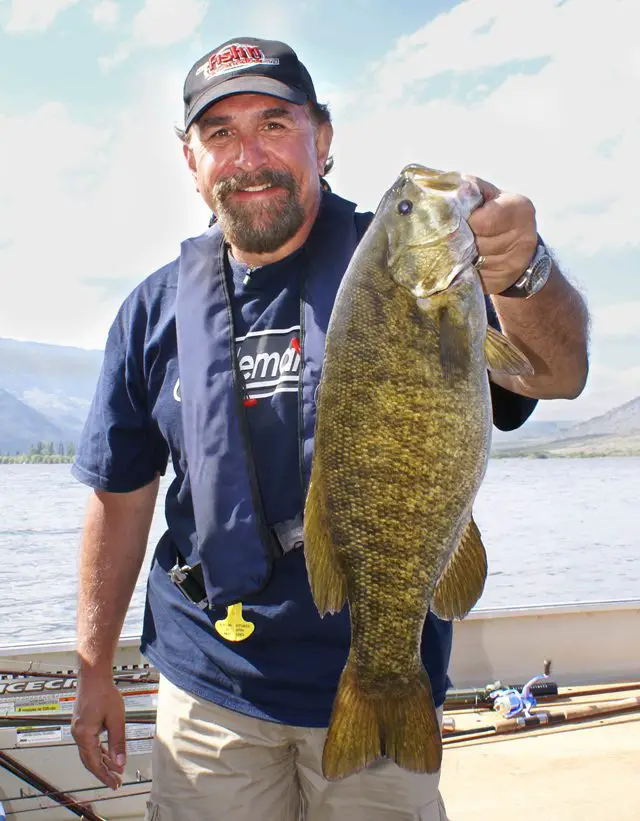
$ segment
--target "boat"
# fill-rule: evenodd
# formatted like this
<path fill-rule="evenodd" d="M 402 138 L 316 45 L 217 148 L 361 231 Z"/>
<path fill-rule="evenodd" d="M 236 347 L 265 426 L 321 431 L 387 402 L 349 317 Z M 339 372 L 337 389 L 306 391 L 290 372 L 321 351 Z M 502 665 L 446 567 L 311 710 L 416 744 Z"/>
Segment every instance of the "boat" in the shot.
<path fill-rule="evenodd" d="M 474 610 L 463 622 L 455 623 L 450 675 L 454 686 L 446 698 L 443 729 L 444 759 L 441 790 L 451 821 L 513 821 L 538 821 L 541 816 L 557 821 L 597 818 L 636 821 L 640 816 L 640 792 L 634 787 L 640 767 L 640 599 L 607 602 Z M 74 645 L 60 642 L 0 647 L 0 800 L 7 818 L 23 821 L 63 821 L 74 816 L 89 819 L 143 819 L 151 778 L 151 754 L 158 681 L 157 671 L 140 655 L 137 637 L 127 637 L 119 645 L 113 674 L 126 703 L 128 758 L 122 786 L 116 793 L 97 782 L 82 766 L 68 729 L 76 685 Z"/>

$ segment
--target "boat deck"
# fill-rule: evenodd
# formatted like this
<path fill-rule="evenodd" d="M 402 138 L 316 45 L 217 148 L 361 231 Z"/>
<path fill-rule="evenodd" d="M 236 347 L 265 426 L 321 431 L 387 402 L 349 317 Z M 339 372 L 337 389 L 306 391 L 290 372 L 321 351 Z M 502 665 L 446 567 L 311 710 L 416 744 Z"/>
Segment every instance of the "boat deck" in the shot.
<path fill-rule="evenodd" d="M 620 715 L 472 740 L 446 742 L 441 788 L 450 821 L 541 821 L 587 821 L 593 820 L 638 821 L 640 817 L 640 711 Z M 480 712 L 447 711 L 446 715 L 455 719 L 457 729 L 490 724 L 497 714 L 484 710 Z M 571 699 L 571 704 L 604 704 L 609 697 Z M 640 689 L 620 694 L 614 698 L 640 696 Z M 547 709 L 541 703 L 537 709 Z"/>
<path fill-rule="evenodd" d="M 441 788 L 451 821 L 640 821 L 640 686 L 640 599 L 632 601 L 504 609 L 474 613 L 454 626 L 455 636 L 450 674 L 458 692 L 474 687 L 484 692 L 490 682 L 524 682 L 551 666 L 551 677 L 560 688 L 560 695 L 540 700 L 535 710 L 550 712 L 600 709 L 615 699 L 636 711 L 614 716 L 592 715 L 586 720 L 496 735 L 493 727 L 505 721 L 490 709 L 454 710 L 451 698 L 444 719 L 455 722 L 455 732 L 473 731 L 475 736 L 451 734 L 445 724 L 445 750 Z M 110 821 L 141 821 L 149 787 L 154 698 L 144 676 L 132 683 L 130 677 L 153 672 L 138 651 L 138 639 L 124 639 L 119 646 L 116 662 L 126 680 L 128 714 L 150 709 L 147 726 L 129 725 L 136 738 L 130 743 L 125 786 L 116 794 L 97 784 L 82 767 L 66 723 L 75 688 L 73 644 L 56 642 L 0 649 L 0 670 L 6 671 L 0 687 L 0 749 L 81 802 L 92 804 L 100 815 Z M 0 768 L 0 801 L 4 801 L 8 821 L 64 821 L 72 815 L 45 791 Z M 26 689 L 24 676 L 40 674 Z M 32 716 L 27 703 L 35 705 Z"/>

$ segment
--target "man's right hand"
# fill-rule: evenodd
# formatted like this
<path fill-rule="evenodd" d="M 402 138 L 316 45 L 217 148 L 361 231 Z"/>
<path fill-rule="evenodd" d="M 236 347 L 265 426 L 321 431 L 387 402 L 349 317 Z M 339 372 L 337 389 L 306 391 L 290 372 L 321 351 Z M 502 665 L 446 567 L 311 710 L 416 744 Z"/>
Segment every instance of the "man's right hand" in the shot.
<path fill-rule="evenodd" d="M 115 790 L 120 786 L 126 758 L 125 725 L 125 711 L 123 698 L 114 683 L 110 671 L 108 675 L 88 674 L 80 674 L 71 731 L 79 750 L 80 757 L 85 767 L 105 785 Z M 103 730 L 107 730 L 107 747 L 101 744 L 99 736 Z"/>

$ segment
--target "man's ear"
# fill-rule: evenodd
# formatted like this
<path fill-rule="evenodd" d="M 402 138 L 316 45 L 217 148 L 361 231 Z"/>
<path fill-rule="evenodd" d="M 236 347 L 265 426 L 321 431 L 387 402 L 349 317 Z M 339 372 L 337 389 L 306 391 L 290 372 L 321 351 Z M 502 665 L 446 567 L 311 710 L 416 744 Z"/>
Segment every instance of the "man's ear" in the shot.
<path fill-rule="evenodd" d="M 333 128 L 331 123 L 326 122 L 319 125 L 316 130 L 316 140 L 315 138 L 318 166 L 318 175 L 322 177 L 329 154 L 333 137 Z"/>
<path fill-rule="evenodd" d="M 194 153 L 190 146 L 185 142 L 183 145 L 183 153 L 188 166 L 191 172 L 193 178 L 196 183 L 196 189 L 197 187 L 197 168 Z"/>

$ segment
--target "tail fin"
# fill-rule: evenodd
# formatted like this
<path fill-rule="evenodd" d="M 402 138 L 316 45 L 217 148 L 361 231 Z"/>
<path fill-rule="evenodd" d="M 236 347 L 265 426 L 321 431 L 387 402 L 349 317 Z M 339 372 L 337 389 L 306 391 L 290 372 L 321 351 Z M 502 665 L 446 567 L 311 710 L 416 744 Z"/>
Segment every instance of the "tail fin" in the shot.
<path fill-rule="evenodd" d="M 385 755 L 407 770 L 432 773 L 440 769 L 442 758 L 442 748 L 440 727 L 433 701 L 429 679 L 424 671 L 410 683 L 398 689 L 375 694 L 363 690 L 358 681 L 352 663 L 348 661 L 340 680 L 323 754 L 322 766 L 325 779 L 337 780 L 360 770 Z"/>

